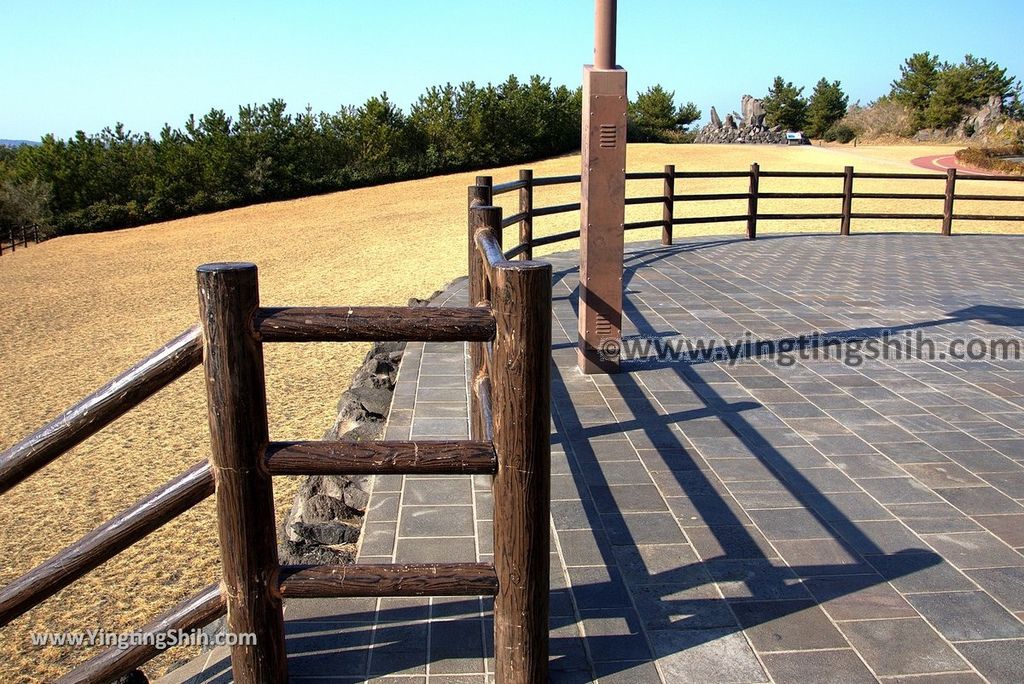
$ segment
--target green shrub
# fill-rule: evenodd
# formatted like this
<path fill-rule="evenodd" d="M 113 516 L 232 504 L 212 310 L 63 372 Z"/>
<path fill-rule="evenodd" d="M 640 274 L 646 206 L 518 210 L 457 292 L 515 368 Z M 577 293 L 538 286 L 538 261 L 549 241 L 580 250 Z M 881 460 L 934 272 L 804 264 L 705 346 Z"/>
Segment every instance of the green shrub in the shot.
<path fill-rule="evenodd" d="M 853 128 L 845 124 L 837 123 L 829 128 L 825 133 L 823 137 L 825 141 L 830 142 L 836 141 L 845 144 L 851 142 L 857 135 Z"/>
<path fill-rule="evenodd" d="M 1002 157 L 1024 155 L 1024 145 L 1013 145 L 1004 147 L 982 148 L 967 148 L 957 151 L 955 155 L 958 161 L 965 165 L 1014 175 L 1024 176 L 1024 163 L 1008 161 Z"/>

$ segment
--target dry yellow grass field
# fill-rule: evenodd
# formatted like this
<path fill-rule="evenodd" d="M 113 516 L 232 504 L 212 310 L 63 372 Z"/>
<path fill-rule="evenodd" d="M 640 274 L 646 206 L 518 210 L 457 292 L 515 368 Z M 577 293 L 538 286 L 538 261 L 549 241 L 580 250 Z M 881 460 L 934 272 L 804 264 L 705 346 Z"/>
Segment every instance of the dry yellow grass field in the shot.
<path fill-rule="evenodd" d="M 0 446 L 7 447 L 196 320 L 195 266 L 210 261 L 245 260 L 259 264 L 262 300 L 267 305 L 402 304 L 411 296 L 424 296 L 466 271 L 464 190 L 476 174 L 457 174 L 245 208 L 116 232 L 60 238 L 0 257 Z M 208 436 L 201 373 L 194 371 L 0 499 L 0 584 L 7 583 L 207 454 Z M 0 681 L 41 683 L 90 655 L 90 651 L 32 647 L 29 633 L 104 629 L 110 632 L 129 630 L 218 577 L 217 545 L 209 502 L 186 515 L 4 629 L 0 643 Z M 267 382 L 272 439 L 317 439 L 333 420 L 334 405 L 364 351 L 363 345 L 307 345 L 267 346 Z M 629 170 L 654 171 L 671 162 L 681 170 L 743 170 L 756 160 L 763 170 L 840 170 L 848 163 L 863 171 L 914 171 L 909 158 L 955 151 L 948 147 L 853 148 L 641 145 L 629 148 Z M 677 215 L 744 213 L 746 202 L 677 204 Z M 765 179 L 761 189 L 838 191 L 842 182 Z M 746 180 L 678 181 L 677 192 L 744 191 Z M 838 211 L 838 200 L 799 203 L 762 201 L 761 211 Z M 862 202 L 854 211 L 941 211 L 941 203 Z M 936 221 L 858 222 L 853 230 L 939 230 Z M 537 176 L 579 173 L 578 155 L 531 164 Z M 865 183 L 857 188 L 941 193 L 941 181 Z M 536 206 L 576 201 L 576 185 L 538 188 Z M 537 236 L 576 228 L 577 214 L 536 219 Z M 760 231 L 838 230 L 837 221 L 787 224 L 764 221 Z M 741 233 L 742 223 L 677 228 L 677 235 Z M 954 229 L 1024 232 L 1022 224 L 974 224 Z M 631 196 L 661 193 L 661 181 L 629 183 Z M 167 653 L 147 668 L 156 675 L 189 652 Z M 279 511 L 289 504 L 295 483 L 276 481 Z M 660 216 L 660 206 L 631 207 L 628 221 Z M 978 193 L 1021 194 L 1024 184 L 998 190 L 977 182 Z M 497 183 L 515 178 L 515 168 L 491 170 Z M 1002 203 L 985 212 L 1019 213 L 1020 204 Z M 629 240 L 652 239 L 659 230 L 629 232 Z M 576 248 L 574 243 L 562 243 L 537 254 Z"/>

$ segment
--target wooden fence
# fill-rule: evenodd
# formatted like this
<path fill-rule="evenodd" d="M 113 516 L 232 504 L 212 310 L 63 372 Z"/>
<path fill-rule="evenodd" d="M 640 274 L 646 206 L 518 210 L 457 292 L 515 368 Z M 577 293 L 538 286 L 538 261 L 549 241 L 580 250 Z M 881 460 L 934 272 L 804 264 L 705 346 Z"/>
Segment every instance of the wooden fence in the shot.
<path fill-rule="evenodd" d="M 229 633 L 256 634 L 256 643 L 231 647 L 234 681 L 246 684 L 287 682 L 282 598 L 494 595 L 496 681 L 517 684 L 547 680 L 549 538 L 551 265 L 529 262 L 509 262 L 494 253 L 492 211 L 481 207 L 475 214 L 481 228 L 470 241 L 475 271 L 473 306 L 458 308 L 354 307 L 270 308 L 260 306 L 256 267 L 251 264 L 208 264 L 197 269 L 201 322 L 16 445 L 0 454 L 0 495 L 201 363 L 205 369 L 211 432 L 210 456 L 0 590 L 0 622 L 3 626 L 209 496 L 215 495 L 223 579 L 144 625 L 139 644 L 105 651 L 66 674 L 60 682 L 107 682 L 128 673 L 158 654 L 156 634 L 199 628 L 227 613 Z M 380 340 L 469 341 L 474 349 L 473 431 L 468 441 L 344 441 L 270 442 L 267 422 L 263 350 L 265 343 Z M 273 503 L 272 475 L 487 474 L 494 476 L 494 562 L 397 565 L 279 566 Z"/>
<path fill-rule="evenodd" d="M 626 174 L 626 180 L 663 180 L 663 190 L 660 195 L 625 198 L 627 206 L 652 204 L 662 206 L 662 219 L 626 222 L 625 231 L 662 227 L 662 244 L 672 244 L 674 226 L 716 223 L 741 222 L 745 224 L 747 238 L 756 239 L 759 221 L 837 220 L 839 235 L 850 235 L 852 220 L 899 219 L 935 220 L 942 235 L 951 235 L 954 221 L 993 221 L 1024 222 L 1024 215 L 954 213 L 956 201 L 973 201 L 1024 202 L 1024 194 L 988 195 L 962 191 L 963 184 L 979 182 L 1023 182 L 1024 177 L 977 174 L 958 174 L 955 168 L 944 173 L 890 173 L 856 172 L 852 166 L 846 166 L 842 172 L 764 171 L 755 162 L 747 171 L 678 171 L 674 165 L 667 165 L 662 172 L 635 172 Z M 578 238 L 581 231 L 575 230 L 538 237 L 534 237 L 534 218 L 577 211 L 581 204 L 573 203 L 537 207 L 534 190 L 538 187 L 579 183 L 582 178 L 578 175 L 535 177 L 531 170 L 521 170 L 517 180 L 494 185 L 488 176 L 477 177 L 476 184 L 489 190 L 487 202 L 492 202 L 495 196 L 513 192 L 519 192 L 519 212 L 502 219 L 502 228 L 519 224 L 519 242 L 505 251 L 505 256 L 531 259 L 535 247 Z M 942 181 L 944 191 L 927 193 L 857 192 L 854 185 L 857 179 L 888 180 Z M 854 200 L 942 200 L 942 212 L 854 212 Z M 772 178 L 799 179 L 832 179 L 839 186 L 834 192 L 767 192 L 761 189 L 761 180 Z M 808 212 L 770 213 L 759 211 L 759 202 L 763 200 L 835 200 L 837 211 L 812 213 Z M 676 205 L 697 202 L 747 200 L 746 212 L 707 216 L 680 216 Z M 687 181 L 701 179 L 747 179 L 749 184 L 746 192 L 679 193 L 680 186 Z"/>
<path fill-rule="evenodd" d="M 14 252 L 18 246 L 27 247 L 30 242 L 39 243 L 39 225 L 24 225 L 17 228 L 13 226 L 9 228 L 7 239 L 0 241 L 0 256 L 6 251 Z"/>

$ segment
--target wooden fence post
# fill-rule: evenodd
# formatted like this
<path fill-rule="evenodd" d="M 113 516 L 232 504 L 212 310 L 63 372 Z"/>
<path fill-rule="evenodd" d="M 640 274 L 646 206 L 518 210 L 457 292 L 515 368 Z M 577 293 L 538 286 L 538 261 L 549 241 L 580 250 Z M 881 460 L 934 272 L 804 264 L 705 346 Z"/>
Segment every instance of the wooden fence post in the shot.
<path fill-rule="evenodd" d="M 11 248 L 11 252 L 14 252 L 16 248 L 16 243 L 14 230 L 13 225 L 9 228 L 9 233 Z"/>
<path fill-rule="evenodd" d="M 227 599 L 227 632 L 255 635 L 255 645 L 236 645 L 230 650 L 234 680 L 240 684 L 283 684 L 288 680 L 281 596 L 278 589 L 279 568 L 271 477 L 262 460 L 269 441 L 262 346 L 251 323 L 259 304 L 257 269 L 253 264 L 208 264 L 197 268 L 211 443 L 210 463 L 215 476 L 215 494 L 224 588 Z"/>
<path fill-rule="evenodd" d="M 751 240 L 756 239 L 758 204 L 759 172 L 759 166 L 756 162 L 751 164 L 750 173 L 750 181 L 748 203 L 747 228 L 747 239 Z"/>
<path fill-rule="evenodd" d="M 476 247 L 474 233 L 481 228 L 490 228 L 498 245 L 502 247 L 502 211 L 501 207 L 477 205 L 470 209 L 470 219 L 471 233 L 470 238 L 473 242 L 474 250 Z M 487 277 L 482 255 L 476 253 L 475 257 L 478 261 L 480 301 L 489 301 L 493 298 L 491 284 Z"/>
<path fill-rule="evenodd" d="M 520 230 L 519 243 L 528 245 L 520 255 L 521 260 L 533 260 L 532 242 L 533 238 L 533 169 L 521 169 L 519 173 L 519 180 L 526 185 L 519 190 L 519 212 L 525 215 L 519 224 Z"/>
<path fill-rule="evenodd" d="M 483 192 L 485 200 L 484 205 L 489 206 L 493 204 L 493 178 L 490 176 L 476 176 L 475 185 L 486 189 Z"/>
<path fill-rule="evenodd" d="M 663 206 L 663 218 L 662 245 L 671 245 L 673 240 L 673 235 L 674 193 L 675 165 L 665 165 L 664 170 L 665 176 L 663 188 L 664 203 Z"/>
<path fill-rule="evenodd" d="M 850 233 L 854 172 L 854 166 L 844 166 L 844 173 L 841 227 L 840 234 L 847 237 Z"/>
<path fill-rule="evenodd" d="M 956 178 L 956 167 L 947 169 L 943 211 L 942 234 L 945 236 L 951 236 Z"/>
<path fill-rule="evenodd" d="M 476 184 L 468 188 L 467 226 L 468 230 L 468 276 L 467 285 L 469 306 L 478 306 L 485 298 L 484 286 L 485 280 L 482 260 L 475 243 L 475 232 L 480 227 L 477 223 L 479 218 L 474 210 L 478 207 L 490 205 L 490 185 Z M 471 387 L 484 365 L 484 343 L 469 342 L 470 379 Z M 472 439 L 481 439 L 483 434 L 479 401 L 474 391 L 470 391 L 470 430 Z M 483 177 L 478 177 L 478 182 Z"/>
<path fill-rule="evenodd" d="M 494 519 L 494 561 L 500 588 L 494 603 L 495 644 L 495 671 L 497 684 L 532 684 L 548 681 L 548 642 L 550 522 L 550 422 L 551 265 L 534 262 L 515 262 L 496 268 L 493 308 L 498 330 L 493 344 L 492 383 L 494 413 L 494 444 L 499 466 L 493 483 Z"/>

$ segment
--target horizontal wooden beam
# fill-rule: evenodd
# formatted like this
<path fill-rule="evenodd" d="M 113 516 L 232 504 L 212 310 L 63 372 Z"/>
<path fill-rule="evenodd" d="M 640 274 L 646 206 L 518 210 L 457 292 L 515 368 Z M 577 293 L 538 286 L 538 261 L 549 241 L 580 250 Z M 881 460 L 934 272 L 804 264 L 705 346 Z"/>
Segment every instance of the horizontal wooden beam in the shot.
<path fill-rule="evenodd" d="M 488 563 L 438 563 L 440 564 L 348 565 L 283 566 L 280 571 L 280 589 L 283 597 L 289 598 L 436 596 L 488 596 L 497 594 L 498 582 L 493 565 Z"/>
<path fill-rule="evenodd" d="M 624 224 L 624 231 L 657 227 L 661 227 L 665 225 L 665 220 L 649 220 L 647 221 L 629 222 Z"/>
<path fill-rule="evenodd" d="M 520 180 L 516 180 L 492 186 L 492 197 L 521 189 L 527 187 L 527 183 Z"/>
<path fill-rule="evenodd" d="M 674 218 L 672 222 L 675 225 L 682 225 L 708 223 L 733 222 L 738 221 L 747 221 L 748 215 L 744 214 L 742 215 L 716 216 L 712 217 L 696 217 Z"/>
<path fill-rule="evenodd" d="M 863 179 L 873 179 L 894 180 L 898 179 L 917 180 L 946 180 L 946 174 L 930 173 L 890 173 L 868 172 L 854 172 L 854 178 Z"/>
<path fill-rule="evenodd" d="M 15 445 L 0 453 L 0 494 L 10 489 L 66 451 L 79 444 L 175 380 L 199 365 L 202 360 L 202 343 L 199 327 L 194 327 L 185 331 L 158 350 L 115 378 Z"/>
<path fill-rule="evenodd" d="M 662 172 L 629 172 L 625 174 L 626 180 L 664 180 L 666 177 L 666 173 Z"/>
<path fill-rule="evenodd" d="M 842 213 L 838 212 L 832 213 L 758 213 L 756 218 L 767 220 L 802 220 L 825 219 L 835 219 L 842 218 Z"/>
<path fill-rule="evenodd" d="M 906 199 L 929 200 L 945 200 L 945 195 L 941 193 L 882 193 L 856 192 L 851 195 L 855 199 Z M 958 195 L 956 199 L 962 199 Z"/>
<path fill-rule="evenodd" d="M 494 337 L 495 321 L 489 310 L 473 307 L 292 307 L 288 308 L 260 308 L 256 314 L 255 327 L 263 342 L 332 342 L 355 341 L 487 341 Z"/>
<path fill-rule="evenodd" d="M 566 213 L 580 210 L 581 205 L 578 203 L 572 203 L 545 207 L 535 208 L 533 212 L 533 217 L 551 215 L 562 213 Z"/>
<path fill-rule="evenodd" d="M 1024 221 L 1024 216 L 1002 215 L 959 214 L 954 214 L 952 218 L 960 220 L 1002 221 L 1009 221 L 1011 222 Z"/>
<path fill-rule="evenodd" d="M 967 194 L 956 194 L 955 197 L 956 200 L 972 201 L 976 200 L 981 201 L 1024 201 L 1024 195 L 989 195 Z M 964 180 L 967 176 L 958 176 L 958 180 Z"/>
<path fill-rule="evenodd" d="M 741 193 L 714 193 L 692 194 L 681 194 L 672 196 L 672 200 L 684 202 L 689 201 L 707 201 L 730 200 L 744 200 L 749 198 L 749 192 L 743 192 Z"/>
<path fill-rule="evenodd" d="M 664 196 L 627 198 L 625 200 L 625 205 L 629 206 L 634 205 L 657 204 L 663 204 L 665 200 Z"/>
<path fill-rule="evenodd" d="M 833 193 L 819 192 L 759 192 L 759 197 L 763 199 L 842 199 L 844 196 L 842 192 Z"/>
<path fill-rule="evenodd" d="M 57 680 L 57 684 L 105 684 L 131 672 L 146 662 L 162 653 L 156 646 L 156 635 L 180 632 L 188 632 L 202 628 L 226 613 L 226 603 L 221 593 L 220 584 L 211 584 L 200 592 L 157 617 L 140 630 L 139 643 L 123 648 L 113 647 L 86 661 Z"/>
<path fill-rule="evenodd" d="M 942 220 L 944 215 L 933 213 L 862 213 L 851 213 L 851 218 L 860 219 L 902 219 L 925 220 Z"/>
<path fill-rule="evenodd" d="M 519 212 L 521 213 L 514 214 L 506 218 L 503 218 L 501 224 L 502 228 L 510 226 L 519 222 L 529 217 L 531 214 L 524 212 Z"/>
<path fill-rule="evenodd" d="M 504 255 L 506 259 L 510 260 L 522 253 L 527 252 L 532 246 L 536 244 L 532 239 L 529 243 L 522 243 L 513 247 L 505 252 Z"/>
<path fill-rule="evenodd" d="M 1012 181 L 1019 182 L 1024 181 L 1024 176 L 1010 176 L 986 174 L 966 173 L 957 177 L 957 181 Z"/>
<path fill-rule="evenodd" d="M 545 186 L 576 183 L 581 181 L 581 176 L 577 174 L 578 175 L 570 175 L 533 178 L 533 186 Z"/>
<path fill-rule="evenodd" d="M 580 230 L 575 230 L 556 234 L 534 238 L 532 242 L 533 246 L 541 246 L 567 240 L 578 238 L 580 237 Z"/>
<path fill-rule="evenodd" d="M 731 178 L 750 177 L 750 171 L 675 171 L 674 177 L 681 179 L 689 178 L 693 179 L 698 178 Z"/>
<path fill-rule="evenodd" d="M 5 625 L 70 584 L 152 532 L 214 493 L 214 479 L 208 462 L 202 461 L 183 474 L 142 498 L 132 506 L 101 525 L 32 570 L 11 582 L 0 591 L 0 627 Z"/>
<path fill-rule="evenodd" d="M 843 178 L 846 174 L 842 172 L 798 171 L 760 171 L 759 175 L 763 177 L 788 178 L 808 178 L 813 179 L 818 178 L 822 179 L 829 178 Z"/>
<path fill-rule="evenodd" d="M 271 442 L 266 451 L 266 464 L 272 475 L 421 474 L 493 474 L 497 468 L 497 460 L 491 442 L 476 441 L 310 441 L 306 442 Z"/>

